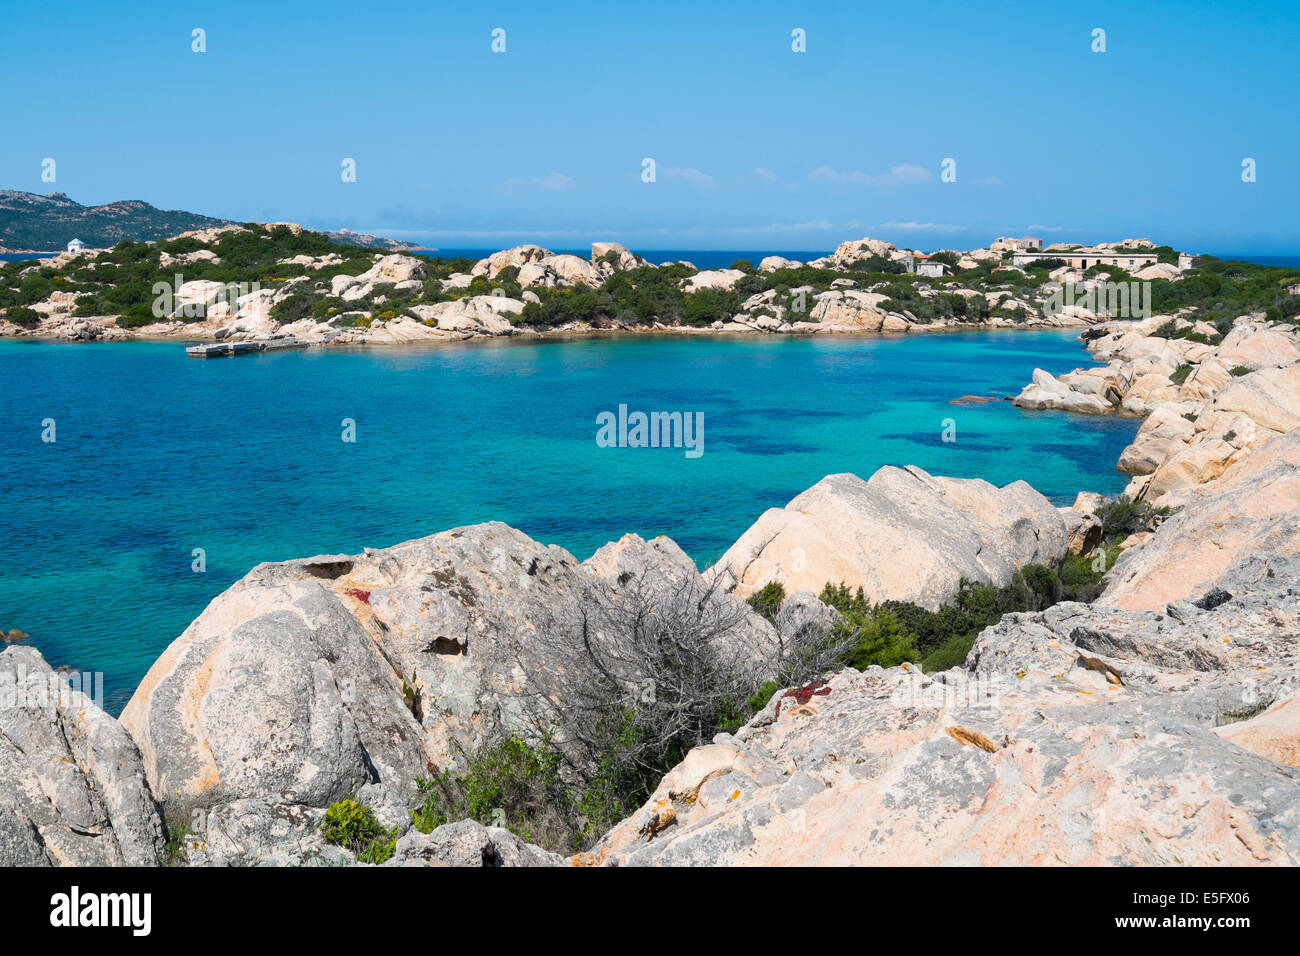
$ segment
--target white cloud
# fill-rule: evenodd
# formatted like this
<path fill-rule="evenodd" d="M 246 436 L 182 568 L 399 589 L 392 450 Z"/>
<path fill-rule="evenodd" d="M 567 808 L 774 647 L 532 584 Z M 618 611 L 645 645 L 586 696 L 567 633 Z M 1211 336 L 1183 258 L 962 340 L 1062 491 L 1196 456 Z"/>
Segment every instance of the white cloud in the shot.
<path fill-rule="evenodd" d="M 1064 227 L 1039 224 L 1030 224 L 1027 228 L 1029 232 L 1060 233 L 1071 233 L 1080 231 L 1072 227 Z"/>
<path fill-rule="evenodd" d="M 712 176 L 697 169 L 691 168 L 668 167 L 658 170 L 658 176 L 666 179 L 679 181 L 698 188 L 707 189 L 715 187 L 718 183 Z"/>
<path fill-rule="evenodd" d="M 810 180 L 838 185 L 888 186 L 909 185 L 932 182 L 934 177 L 930 171 L 918 165 L 912 164 L 902 164 L 891 167 L 889 172 L 877 175 L 866 174 L 859 171 L 840 171 L 829 165 L 819 166 L 808 175 Z"/>

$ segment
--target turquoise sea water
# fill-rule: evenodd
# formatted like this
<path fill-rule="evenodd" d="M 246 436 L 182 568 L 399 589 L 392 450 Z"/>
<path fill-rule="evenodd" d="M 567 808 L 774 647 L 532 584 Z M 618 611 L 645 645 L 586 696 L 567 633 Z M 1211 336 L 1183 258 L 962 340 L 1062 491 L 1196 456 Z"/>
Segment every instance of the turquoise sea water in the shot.
<path fill-rule="evenodd" d="M 1089 361 L 1072 332 L 937 333 L 896 339 L 621 337 L 536 343 L 472 343 L 426 347 L 314 350 L 208 360 L 187 359 L 179 343 L 64 344 L 0 339 L 0 447 L 5 453 L 0 478 L 0 627 L 24 629 L 52 664 L 105 673 L 106 705 L 116 714 L 153 660 L 215 596 L 258 562 L 384 546 L 459 525 L 497 518 L 582 557 L 627 531 L 675 538 L 703 567 L 718 557 L 766 508 L 781 505 L 828 473 L 851 471 L 866 477 L 881 465 L 914 463 L 936 473 L 1005 483 L 1022 477 L 1062 503 L 1081 489 L 1116 492 L 1125 484 L 1113 465 L 1139 425 L 1133 420 L 1023 411 L 1006 402 L 952 406 L 960 395 L 1014 395 L 1037 365 L 1058 374 Z M 704 455 L 690 459 L 679 449 L 597 447 L 596 415 L 619 407 L 704 413 Z M 356 420 L 356 442 L 342 442 L 343 418 Z M 207 572 L 191 571 L 194 548 L 206 551 Z M 55 420 L 56 442 L 40 440 L 45 419 Z M 946 418 L 955 420 L 956 442 L 941 440 Z"/>

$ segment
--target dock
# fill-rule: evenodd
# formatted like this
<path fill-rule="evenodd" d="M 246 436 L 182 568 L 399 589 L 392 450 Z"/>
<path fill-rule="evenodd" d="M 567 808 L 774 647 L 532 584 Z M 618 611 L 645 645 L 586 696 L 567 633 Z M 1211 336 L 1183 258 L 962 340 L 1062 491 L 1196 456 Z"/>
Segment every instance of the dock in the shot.
<path fill-rule="evenodd" d="M 186 347 L 187 357 L 198 358 L 223 357 L 254 353 L 292 349 L 307 348 L 309 344 L 292 337 L 283 337 L 264 340 L 207 343 Z"/>

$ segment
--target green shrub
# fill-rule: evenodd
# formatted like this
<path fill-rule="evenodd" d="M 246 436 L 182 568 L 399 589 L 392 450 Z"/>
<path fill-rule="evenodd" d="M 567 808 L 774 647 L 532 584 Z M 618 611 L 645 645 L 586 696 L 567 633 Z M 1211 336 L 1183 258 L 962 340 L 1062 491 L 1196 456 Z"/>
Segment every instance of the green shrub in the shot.
<path fill-rule="evenodd" d="M 1183 364 L 1178 366 L 1170 376 L 1170 380 L 1177 385 L 1181 385 L 1185 382 L 1192 370 L 1191 364 Z"/>
<path fill-rule="evenodd" d="M 333 804 L 327 809 L 321 824 L 321 835 L 328 843 L 344 847 L 354 852 L 361 863 L 381 864 L 393 856 L 398 829 L 387 830 L 378 821 L 371 810 L 354 799 L 347 799 Z"/>
<path fill-rule="evenodd" d="M 1137 532 L 1143 531 L 1168 516 L 1171 512 L 1168 506 L 1157 508 L 1146 502 L 1136 502 L 1122 496 L 1114 501 L 1104 503 L 1094 510 L 1094 516 L 1102 523 L 1104 539 L 1109 542 Z"/>
<path fill-rule="evenodd" d="M 693 326 L 702 326 L 709 325 L 718 320 L 729 321 L 739 310 L 742 300 L 737 292 L 717 289 L 703 288 L 687 296 L 682 316 L 683 323 Z"/>
<path fill-rule="evenodd" d="M 168 825 L 164 846 L 158 858 L 161 866 L 182 866 L 188 864 L 188 848 L 194 841 L 192 833 L 188 825 Z"/>
<path fill-rule="evenodd" d="M 1106 572 L 1112 567 L 1122 548 L 1118 541 L 1104 546 L 1088 555 L 1068 555 L 1063 563 L 1059 573 L 1063 599 L 1090 603 L 1099 596 L 1104 586 L 1103 579 Z"/>
<path fill-rule="evenodd" d="M 36 326 L 41 318 L 41 314 L 33 309 L 23 306 L 12 306 L 3 311 L 4 317 L 9 321 L 17 325 L 28 328 Z"/>
<path fill-rule="evenodd" d="M 559 774 L 563 756 L 546 741 L 534 745 L 514 736 L 486 746 L 468 760 L 465 772 L 455 775 L 445 771 L 437 777 L 415 781 L 424 801 L 411 814 L 414 827 L 424 834 L 445 823 L 470 818 L 484 825 L 506 827 L 522 839 L 556 851 L 571 852 L 579 849 L 588 829 L 576 813 L 577 796 L 566 787 Z"/>
<path fill-rule="evenodd" d="M 963 665 L 974 643 L 976 634 L 954 634 L 923 657 L 920 663 L 924 673 L 932 673 Z"/>
<path fill-rule="evenodd" d="M 844 655 L 841 664 L 861 669 L 874 663 L 886 668 L 907 661 L 918 661 L 925 671 L 959 665 L 965 658 L 979 632 L 1000 620 L 1005 613 L 1042 610 L 1062 600 L 1090 600 L 1100 591 L 1095 585 L 1101 574 L 1093 575 L 1090 568 L 1069 567 L 1069 578 L 1044 565 L 1028 565 L 1018 571 L 1006 587 L 963 580 L 953 600 L 935 611 L 910 602 L 890 600 L 871 607 L 861 588 L 853 593 L 845 584 L 826 584 L 819 599 L 840 611 L 847 621 L 837 629 L 840 635 L 853 632 L 857 638 Z"/>
<path fill-rule="evenodd" d="M 759 591 L 749 597 L 747 603 L 760 615 L 773 623 L 785 599 L 785 590 L 783 584 L 777 581 L 768 583 Z"/>
<path fill-rule="evenodd" d="M 1230 370 L 1233 377 L 1241 377 L 1250 374 L 1252 370 L 1244 366 L 1237 366 Z"/>
<path fill-rule="evenodd" d="M 822 602 L 836 609 L 844 618 L 832 628 L 831 640 L 845 646 L 840 664 L 861 670 L 874 665 L 889 667 L 918 659 L 916 639 L 907 629 L 896 614 L 871 607 L 861 587 L 854 593 L 842 582 L 838 585 L 827 583 L 820 595 Z"/>
<path fill-rule="evenodd" d="M 818 598 L 824 603 L 846 616 L 859 616 L 869 613 L 871 609 L 861 585 L 854 594 L 843 581 L 838 585 L 827 582 Z"/>
<path fill-rule="evenodd" d="M 310 295 L 302 293 L 295 293 L 272 305 L 270 316 L 274 321 L 284 324 L 288 324 L 313 315 L 313 301 Z"/>
<path fill-rule="evenodd" d="M 898 618 L 888 611 L 882 611 L 869 617 L 837 626 L 853 630 L 857 643 L 844 662 L 861 671 L 874 665 L 886 668 L 917 660 L 918 655 L 915 638 L 905 630 Z"/>

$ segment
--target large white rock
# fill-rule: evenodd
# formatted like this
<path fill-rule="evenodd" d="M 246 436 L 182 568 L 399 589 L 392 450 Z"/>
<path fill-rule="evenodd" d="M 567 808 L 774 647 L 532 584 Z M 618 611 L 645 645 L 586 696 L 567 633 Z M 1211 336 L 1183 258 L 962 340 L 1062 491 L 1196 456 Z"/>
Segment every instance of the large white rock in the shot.
<path fill-rule="evenodd" d="M 593 288 L 603 282 L 603 277 L 595 265 L 570 253 L 546 257 L 527 263 L 520 267 L 518 278 L 519 284 L 524 287 L 537 286 L 550 287 L 583 284 Z"/>
<path fill-rule="evenodd" d="M 1010 614 L 980 634 L 964 666 L 924 675 L 914 666 L 841 670 L 812 685 L 780 691 L 748 725 L 689 752 L 662 780 L 645 804 L 607 834 L 592 852 L 573 857 L 577 865 L 668 866 L 1286 865 L 1300 864 L 1300 789 L 1295 785 L 1300 723 L 1294 634 L 1300 629 L 1300 601 L 1295 592 L 1296 556 L 1273 553 L 1242 562 L 1218 580 L 1233 599 L 1210 610 L 1182 603 L 1169 614 L 1063 603 L 1036 614 Z M 1233 723 L 1265 707 L 1260 717 Z"/>
<path fill-rule="evenodd" d="M 644 264 L 644 260 L 632 253 L 619 243 L 613 242 L 594 242 L 591 248 L 591 265 L 597 265 L 603 262 L 609 263 L 616 270 L 627 270 L 636 268 Z"/>
<path fill-rule="evenodd" d="M 804 264 L 797 260 L 792 260 L 777 256 L 769 256 L 763 258 L 758 265 L 758 272 L 767 273 L 773 272 L 779 269 L 796 268 L 800 267 Z"/>
<path fill-rule="evenodd" d="M 1260 549 L 1292 554 L 1300 552 L 1300 428 L 1270 440 L 1239 460 L 1227 463 L 1233 449 L 1220 439 L 1203 442 L 1171 460 L 1173 469 L 1190 460 L 1187 470 L 1196 472 L 1170 494 L 1152 496 L 1175 510 L 1153 535 L 1123 552 L 1110 574 L 1102 602 L 1119 607 L 1158 610 L 1173 602 L 1200 595 L 1235 561 Z M 1156 474 L 1157 479 L 1172 466 L 1166 463 Z M 1200 456 L 1190 459 L 1193 450 Z"/>
<path fill-rule="evenodd" d="M 1171 446 L 1168 455 L 1154 470 L 1144 493 L 1145 499 L 1155 504 L 1172 492 L 1202 484 L 1220 476 L 1233 464 L 1247 458 L 1256 447 L 1300 425 L 1300 365 L 1285 368 L 1271 367 L 1231 379 L 1197 417 L 1195 434 L 1182 443 Z"/>
<path fill-rule="evenodd" d="M 570 666 L 573 633 L 589 623 L 595 640 L 610 640 L 606 612 L 630 587 L 673 598 L 684 580 L 703 596 L 708 586 L 681 551 L 665 538 L 648 543 L 629 535 L 582 565 L 564 549 L 540 544 L 508 526 L 496 522 L 455 529 L 381 550 L 260 565 L 212 602 L 152 666 L 122 714 L 122 725 L 139 747 L 150 785 L 174 819 L 186 819 L 195 807 L 237 815 L 256 833 L 266 832 L 280 819 L 303 817 L 292 842 L 300 842 L 313 817 L 333 802 L 354 796 L 374 809 L 386 826 L 409 826 L 417 778 L 435 774 L 500 733 L 530 735 L 535 676 Z M 727 654 L 750 654 L 752 661 L 772 661 L 778 644 L 772 626 L 730 595 L 715 591 L 710 599 L 723 602 L 738 615 L 739 627 L 719 637 Z M 261 839 L 253 858 L 286 840 Z"/>
<path fill-rule="evenodd" d="M 72 690 L 67 681 L 52 670 L 34 647 L 14 646 L 0 651 L 0 866 L 155 866 L 164 845 L 162 822 L 146 781 L 140 754 L 124 729 L 81 690 Z"/>
<path fill-rule="evenodd" d="M 1114 406 L 1097 394 L 1075 390 L 1046 371 L 1037 368 L 1033 371 L 1031 384 L 1027 385 L 1012 402 L 1018 406 L 1033 409 L 1057 409 L 1088 414 L 1104 414 L 1114 410 Z"/>
<path fill-rule="evenodd" d="M 357 277 L 359 281 L 374 284 L 394 284 L 414 280 L 422 280 L 427 278 L 427 267 L 423 261 L 409 256 L 396 254 L 380 257 L 371 268 Z"/>
<path fill-rule="evenodd" d="M 719 270 L 705 270 L 698 272 L 684 280 L 682 285 L 683 291 L 690 293 L 704 289 L 731 290 L 737 282 L 746 275 L 743 271 L 732 269 L 721 269 Z"/>
<path fill-rule="evenodd" d="M 937 477 L 913 466 L 881 468 L 867 481 L 850 474 L 830 475 L 793 499 L 785 508 L 769 509 L 710 569 L 743 598 L 772 581 L 782 581 L 787 592 L 802 590 L 818 592 L 829 582 L 862 587 L 873 602 L 898 599 L 936 609 L 956 593 L 962 579 L 1006 585 L 1018 568 L 1031 563 L 1054 564 L 1063 559 L 1068 545 L 1064 522 L 1050 502 L 1022 480 L 999 488 L 985 481 Z"/>
<path fill-rule="evenodd" d="M 1276 366 L 1293 365 L 1300 361 L 1300 347 L 1294 330 L 1270 326 L 1264 323 L 1238 321 L 1224 338 L 1218 349 L 1218 359 L 1230 369 L 1239 366 L 1253 370 Z"/>
<path fill-rule="evenodd" d="M 521 267 L 530 262 L 535 262 L 544 258 L 553 256 L 552 252 L 534 244 L 527 244 L 496 252 L 475 264 L 470 273 L 471 277 L 485 276 L 492 279 L 503 269 L 511 266 Z"/>
<path fill-rule="evenodd" d="M 852 290 L 838 290 L 818 295 L 816 304 L 809 313 L 809 320 L 818 322 L 833 328 L 849 330 L 878 331 L 884 330 L 887 314 L 877 307 L 889 297 L 882 294 Z M 895 323 L 891 323 L 890 331 L 903 331 L 912 324 L 900 319 L 904 327 L 900 330 Z"/>

